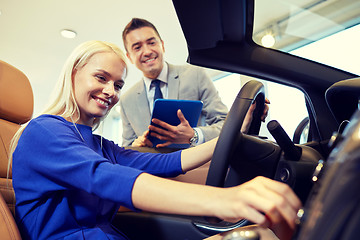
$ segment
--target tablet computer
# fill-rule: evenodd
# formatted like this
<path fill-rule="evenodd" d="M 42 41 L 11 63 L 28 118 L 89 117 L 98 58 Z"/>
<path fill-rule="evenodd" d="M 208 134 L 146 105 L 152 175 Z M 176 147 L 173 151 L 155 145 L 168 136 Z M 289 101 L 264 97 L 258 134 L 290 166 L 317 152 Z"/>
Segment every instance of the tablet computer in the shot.
<path fill-rule="evenodd" d="M 171 125 L 176 126 L 181 123 L 177 115 L 177 110 L 180 109 L 189 123 L 191 127 L 196 127 L 200 116 L 203 105 L 202 101 L 192 100 L 187 100 L 165 99 L 157 99 L 154 103 L 153 113 L 151 119 L 156 118 L 165 122 Z M 152 142 L 154 147 L 158 144 L 166 142 L 164 141 L 152 136 L 149 133 L 149 140 Z M 190 146 L 190 144 L 172 144 L 167 147 L 176 148 L 186 148 Z M 151 122 L 149 124 L 159 127 L 159 126 Z"/>

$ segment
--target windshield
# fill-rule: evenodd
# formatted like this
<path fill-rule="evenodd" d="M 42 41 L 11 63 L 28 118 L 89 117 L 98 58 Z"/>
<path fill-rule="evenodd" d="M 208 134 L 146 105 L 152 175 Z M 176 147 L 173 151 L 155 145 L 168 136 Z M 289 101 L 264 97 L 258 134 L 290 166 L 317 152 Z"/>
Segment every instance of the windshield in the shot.
<path fill-rule="evenodd" d="M 360 70 L 358 62 L 358 57 L 360 53 L 359 38 L 360 40 L 360 1 L 358 0 L 296 0 L 275 0 L 271 1 L 271 9 L 269 9 L 269 0 L 256 0 L 255 5 L 254 24 L 253 39 L 257 44 L 286 52 L 322 63 L 360 75 Z"/>

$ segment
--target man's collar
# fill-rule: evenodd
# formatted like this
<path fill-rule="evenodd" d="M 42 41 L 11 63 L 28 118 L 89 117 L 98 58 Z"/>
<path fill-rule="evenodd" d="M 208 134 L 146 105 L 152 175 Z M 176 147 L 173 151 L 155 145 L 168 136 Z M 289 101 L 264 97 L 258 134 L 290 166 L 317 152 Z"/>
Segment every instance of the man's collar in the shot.
<path fill-rule="evenodd" d="M 167 82 L 168 74 L 168 70 L 169 68 L 167 63 L 165 62 L 164 62 L 162 71 L 160 73 L 156 79 L 157 79 L 163 82 L 167 83 L 168 81 Z M 144 76 L 143 76 L 146 88 L 148 91 L 150 88 L 151 82 L 153 79 L 148 78 Z"/>

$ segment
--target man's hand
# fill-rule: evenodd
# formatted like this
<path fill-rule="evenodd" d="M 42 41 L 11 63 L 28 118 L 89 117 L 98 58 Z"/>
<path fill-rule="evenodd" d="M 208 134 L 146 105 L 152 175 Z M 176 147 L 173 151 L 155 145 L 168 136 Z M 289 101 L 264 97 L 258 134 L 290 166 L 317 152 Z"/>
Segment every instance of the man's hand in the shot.
<path fill-rule="evenodd" d="M 194 135 L 194 131 L 192 127 L 191 127 L 186 119 L 180 109 L 177 111 L 177 115 L 180 121 L 180 125 L 174 126 L 155 118 L 152 121 L 153 123 L 158 125 L 162 127 L 161 128 L 151 125 L 149 125 L 149 130 L 151 130 L 151 136 L 157 137 L 158 139 L 166 141 L 166 142 L 162 144 L 159 144 L 155 147 L 164 147 L 169 146 L 169 145 L 174 143 L 179 144 L 189 144 L 190 140 Z"/>
<path fill-rule="evenodd" d="M 136 138 L 132 144 L 132 147 L 152 147 L 153 144 L 151 142 L 148 138 L 149 132 L 149 130 L 148 130 L 144 132 L 142 136 L 139 136 L 137 139 Z"/>

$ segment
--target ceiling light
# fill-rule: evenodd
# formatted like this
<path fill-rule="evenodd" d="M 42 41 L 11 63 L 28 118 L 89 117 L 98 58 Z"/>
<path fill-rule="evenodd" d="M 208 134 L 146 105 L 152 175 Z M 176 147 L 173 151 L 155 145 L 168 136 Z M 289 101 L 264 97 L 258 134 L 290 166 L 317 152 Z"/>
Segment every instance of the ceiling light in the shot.
<path fill-rule="evenodd" d="M 261 42 L 263 46 L 269 48 L 274 46 L 275 42 L 275 37 L 271 34 L 267 33 L 269 34 L 264 35 L 261 39 Z"/>
<path fill-rule="evenodd" d="M 67 29 L 63 29 L 62 31 L 61 29 L 61 35 L 65 38 L 75 38 L 77 34 L 75 31 Z"/>

